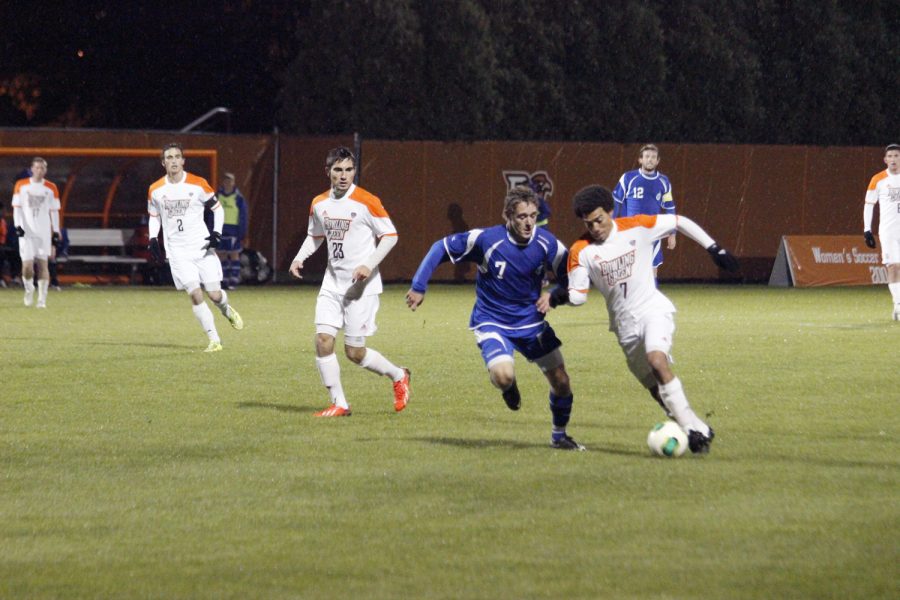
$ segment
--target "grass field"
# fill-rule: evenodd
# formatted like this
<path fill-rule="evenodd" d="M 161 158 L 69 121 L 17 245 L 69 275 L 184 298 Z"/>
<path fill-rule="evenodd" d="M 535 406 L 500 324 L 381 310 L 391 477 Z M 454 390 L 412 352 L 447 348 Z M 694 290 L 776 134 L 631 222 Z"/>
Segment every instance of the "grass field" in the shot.
<path fill-rule="evenodd" d="M 663 413 L 627 372 L 598 295 L 580 309 L 560 308 L 549 317 L 562 341 L 576 397 L 569 433 L 590 449 L 582 454 L 550 450 L 546 384 L 536 367 L 518 361 L 524 408 L 513 414 L 490 385 L 466 322 L 474 294 L 469 286 L 432 286 L 422 309 L 411 314 L 402 302 L 405 286 L 389 286 L 382 298 L 378 333 L 369 344 L 413 372 L 411 405 L 401 414 L 392 410 L 390 383 L 342 360 L 344 386 L 355 412 L 350 419 L 318 420 L 310 415 L 328 403 L 314 366 L 312 319 L 316 288 L 304 286 L 238 290 L 231 295 L 247 326 L 239 333 L 215 312 L 226 350 L 209 356 L 186 296 L 171 289 L 99 288 L 51 292 L 47 311 L 23 308 L 20 290 L 0 290 L 0 598 L 900 598 L 900 477 L 900 323 L 890 322 L 890 299 L 885 287 L 813 290 L 663 285 L 678 307 L 674 366 L 696 411 L 707 418 L 718 434 L 710 455 L 669 460 L 650 457 L 645 434 Z"/>

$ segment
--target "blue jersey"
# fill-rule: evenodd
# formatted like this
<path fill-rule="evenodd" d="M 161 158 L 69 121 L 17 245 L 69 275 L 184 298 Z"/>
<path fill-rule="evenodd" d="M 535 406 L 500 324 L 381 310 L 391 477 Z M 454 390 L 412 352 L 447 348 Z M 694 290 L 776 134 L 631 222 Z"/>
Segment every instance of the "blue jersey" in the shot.
<path fill-rule="evenodd" d="M 651 215 L 675 213 L 675 206 L 672 194 L 672 188 L 668 178 L 660 172 L 656 171 L 648 176 L 638 169 L 623 173 L 612 193 L 615 201 L 613 214 L 614 218 L 642 214 Z"/>
<path fill-rule="evenodd" d="M 526 333 L 529 329 L 543 325 L 544 315 L 537 310 L 535 304 L 540 296 L 545 272 L 548 268 L 555 273 L 559 286 L 568 287 L 567 266 L 568 249 L 547 229 L 535 228 L 533 237 L 525 244 L 517 244 L 509 234 L 504 224 L 482 230 L 478 229 L 450 235 L 435 243 L 420 265 L 413 279 L 412 290 L 422 293 L 426 291 L 428 281 L 435 268 L 443 261 L 477 263 L 476 300 L 470 319 L 470 328 L 492 325 L 514 332 Z"/>

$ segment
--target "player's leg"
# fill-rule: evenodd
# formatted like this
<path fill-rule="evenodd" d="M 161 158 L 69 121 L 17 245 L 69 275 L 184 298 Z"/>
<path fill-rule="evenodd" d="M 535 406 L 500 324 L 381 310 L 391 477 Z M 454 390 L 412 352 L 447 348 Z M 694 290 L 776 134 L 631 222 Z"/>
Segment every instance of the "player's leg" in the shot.
<path fill-rule="evenodd" d="M 46 308 L 46 304 L 50 280 L 49 273 L 48 258 L 38 258 L 34 261 L 37 268 L 36 270 L 38 278 L 37 285 L 38 292 L 37 305 L 36 303 L 37 308 Z"/>
<path fill-rule="evenodd" d="M 673 317 L 669 312 L 657 315 L 651 315 L 643 320 L 643 339 L 647 362 L 651 372 L 658 385 L 658 394 L 669 415 L 687 432 L 692 453 L 707 453 L 715 432 L 694 412 L 688 401 L 681 382 L 672 370 L 670 353 L 675 327 Z"/>
<path fill-rule="evenodd" d="M 376 350 L 366 347 L 366 338 L 377 332 L 376 317 L 380 302 L 379 295 L 374 294 L 347 302 L 344 308 L 344 332 L 345 354 L 352 362 L 378 375 L 390 377 L 393 383 L 394 408 L 398 413 L 405 408 L 409 400 L 410 386 L 410 370 L 404 367 L 397 366 Z"/>
<path fill-rule="evenodd" d="M 174 285 L 177 289 L 186 291 L 191 301 L 193 314 L 208 337 L 209 342 L 205 352 L 215 352 L 222 349 L 221 340 L 216 330 L 213 314 L 204 300 L 199 267 L 197 261 L 179 259 L 170 257 L 170 267 Z"/>
<path fill-rule="evenodd" d="M 476 341 L 488 370 L 492 385 L 501 391 L 504 402 L 510 410 L 519 410 L 521 403 L 521 396 L 516 383 L 513 356 L 514 347 L 501 332 L 493 328 L 482 328 L 474 332 Z"/>
<path fill-rule="evenodd" d="M 239 313 L 229 304 L 228 295 L 221 287 L 222 275 L 222 269 L 221 262 L 215 254 L 208 254 L 198 262 L 199 272 L 203 286 L 210 299 L 235 330 L 243 329 L 243 321 Z"/>
<path fill-rule="evenodd" d="M 552 416 L 551 447 L 566 450 L 585 450 L 585 447 L 577 442 L 567 434 L 566 429 L 570 419 L 574 397 L 560 348 L 562 344 L 549 324 L 544 323 L 537 335 L 532 337 L 514 340 L 517 349 L 530 361 L 535 363 L 546 377 L 550 386 L 549 395 L 549 408 Z"/>
<path fill-rule="evenodd" d="M 35 288 L 34 283 L 34 270 L 35 248 L 32 239 L 28 236 L 20 236 L 18 239 L 19 247 L 19 251 L 22 263 L 22 268 L 21 273 L 24 290 L 24 305 L 29 307 L 33 305 L 34 292 Z"/>
<path fill-rule="evenodd" d="M 887 271 L 888 285 L 889 290 L 892 297 L 893 306 L 892 317 L 894 321 L 900 321 L 900 236 L 893 236 L 885 233 L 880 236 L 880 241 L 882 245 L 882 256 L 883 262 Z"/>
<path fill-rule="evenodd" d="M 350 416 L 351 408 L 345 396 L 342 386 L 340 365 L 334 351 L 335 339 L 338 332 L 343 326 L 343 310 L 340 296 L 329 292 L 320 291 L 316 304 L 315 319 L 316 335 L 315 339 L 316 355 L 316 366 L 322 383 L 328 391 L 332 405 L 316 413 L 316 417 L 327 417 Z"/>

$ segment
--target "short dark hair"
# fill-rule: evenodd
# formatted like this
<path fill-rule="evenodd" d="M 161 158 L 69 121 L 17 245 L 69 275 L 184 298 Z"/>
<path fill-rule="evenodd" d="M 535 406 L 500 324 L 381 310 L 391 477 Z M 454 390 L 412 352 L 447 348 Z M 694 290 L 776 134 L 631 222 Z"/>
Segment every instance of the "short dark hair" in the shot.
<path fill-rule="evenodd" d="M 613 212 L 614 200 L 610 191 L 605 187 L 598 185 L 590 185 L 579 190 L 573 198 L 573 208 L 577 217 L 583 218 L 593 212 L 598 208 L 602 208 L 607 212 Z"/>
<path fill-rule="evenodd" d="M 649 143 L 642 146 L 639 151 L 639 157 L 642 157 L 644 151 L 653 151 L 657 153 L 658 157 L 660 156 L 659 148 L 655 144 Z"/>
<path fill-rule="evenodd" d="M 521 203 L 530 203 L 537 207 L 539 204 L 535 192 L 531 187 L 524 185 L 517 185 L 508 191 L 505 199 L 504 214 L 505 218 L 511 218 L 517 205 Z"/>
<path fill-rule="evenodd" d="M 891 151 L 896 150 L 900 151 L 900 144 L 889 144 L 885 149 L 885 154 L 886 154 Z"/>
<path fill-rule="evenodd" d="M 170 149 L 178 149 L 181 153 L 184 158 L 184 150 L 182 144 L 178 142 L 170 142 L 163 146 L 161 153 L 161 159 L 165 159 L 165 153 Z"/>
<path fill-rule="evenodd" d="M 344 146 L 340 146 L 330 150 L 326 158 L 326 169 L 330 170 L 335 163 L 346 159 L 351 159 L 355 168 L 357 165 L 357 159 L 353 152 L 348 148 Z"/>

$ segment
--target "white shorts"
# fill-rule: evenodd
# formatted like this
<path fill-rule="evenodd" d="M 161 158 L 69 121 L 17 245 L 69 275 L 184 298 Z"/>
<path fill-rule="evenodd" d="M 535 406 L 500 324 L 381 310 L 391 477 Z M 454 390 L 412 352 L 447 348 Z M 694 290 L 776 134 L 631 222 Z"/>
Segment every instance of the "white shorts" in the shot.
<path fill-rule="evenodd" d="M 51 238 L 45 238 L 27 235 L 18 238 L 20 259 L 24 261 L 28 261 L 41 260 L 45 261 L 49 259 L 51 248 Z"/>
<path fill-rule="evenodd" d="M 647 352 L 658 351 L 665 353 L 671 362 L 670 350 L 672 346 L 675 327 L 673 313 L 656 313 L 645 316 L 641 321 L 624 321 L 619 323 L 617 334 L 619 343 L 625 355 L 629 369 L 642 384 L 649 389 L 657 384 L 647 359 Z"/>
<path fill-rule="evenodd" d="M 881 245 L 882 253 L 882 261 L 884 265 L 895 264 L 900 264 L 900 235 L 893 235 L 893 232 L 887 232 L 883 233 L 879 233 L 879 241 Z"/>
<path fill-rule="evenodd" d="M 223 276 L 221 263 L 217 255 L 212 251 L 199 258 L 193 259 L 180 259 L 170 257 L 169 264 L 176 289 L 185 290 L 189 293 L 198 288 L 201 283 L 207 292 L 221 290 L 221 281 Z"/>
<path fill-rule="evenodd" d="M 332 335 L 338 330 L 343 329 L 346 337 L 363 337 L 372 335 L 377 331 L 376 317 L 380 304 L 379 295 L 375 294 L 363 296 L 358 299 L 350 300 L 346 296 L 332 292 L 321 290 L 317 299 L 315 314 L 315 322 L 317 329 L 317 333 L 326 333 Z"/>

